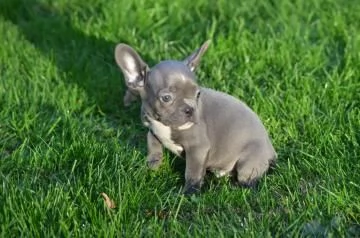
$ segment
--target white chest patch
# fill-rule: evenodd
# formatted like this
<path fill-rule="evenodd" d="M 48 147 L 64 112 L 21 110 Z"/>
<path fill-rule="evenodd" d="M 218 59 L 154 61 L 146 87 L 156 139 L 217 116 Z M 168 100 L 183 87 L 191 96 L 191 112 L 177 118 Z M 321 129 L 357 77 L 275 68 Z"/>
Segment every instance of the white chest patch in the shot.
<path fill-rule="evenodd" d="M 160 122 L 159 121 L 148 118 L 149 122 L 149 126 L 153 132 L 158 138 L 165 147 L 171 151 L 179 156 L 183 150 L 183 147 L 175 143 L 174 142 L 171 138 L 171 128 L 167 126 L 166 126 Z"/>

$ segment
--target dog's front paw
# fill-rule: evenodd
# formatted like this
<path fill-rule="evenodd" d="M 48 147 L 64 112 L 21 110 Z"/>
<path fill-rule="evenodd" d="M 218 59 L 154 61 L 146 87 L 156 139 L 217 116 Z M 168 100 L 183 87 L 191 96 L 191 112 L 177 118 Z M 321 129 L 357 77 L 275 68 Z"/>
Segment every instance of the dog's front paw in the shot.
<path fill-rule="evenodd" d="M 185 186 L 183 191 L 184 195 L 190 195 L 200 193 L 201 187 L 201 182 L 186 182 Z"/>
<path fill-rule="evenodd" d="M 157 154 L 152 154 L 148 155 L 147 160 L 148 167 L 153 170 L 154 170 L 158 169 L 162 162 L 162 154 L 160 153 L 155 153 Z"/>
<path fill-rule="evenodd" d="M 249 181 L 243 182 L 244 181 L 238 182 L 239 186 L 247 189 L 256 189 L 259 183 L 257 182 L 260 182 L 256 179 L 254 179 Z"/>

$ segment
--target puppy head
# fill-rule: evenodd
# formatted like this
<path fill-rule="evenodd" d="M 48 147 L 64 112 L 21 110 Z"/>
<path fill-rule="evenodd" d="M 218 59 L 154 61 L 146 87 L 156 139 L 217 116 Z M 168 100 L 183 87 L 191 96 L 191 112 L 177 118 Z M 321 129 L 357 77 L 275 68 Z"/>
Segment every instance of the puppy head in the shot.
<path fill-rule="evenodd" d="M 147 65 L 141 58 L 138 53 L 129 46 L 125 44 L 117 44 L 115 51 L 115 58 L 117 63 L 124 75 L 128 88 L 139 93 L 142 100 L 142 106 L 145 112 L 148 116 L 161 122 L 165 125 L 175 128 L 182 129 L 186 129 L 196 122 L 198 117 L 197 108 L 197 104 L 200 94 L 200 89 L 196 82 L 194 72 L 200 61 L 201 57 L 208 47 L 210 41 L 206 41 L 201 47 L 183 61 L 167 60 L 159 63 L 150 69 Z"/>

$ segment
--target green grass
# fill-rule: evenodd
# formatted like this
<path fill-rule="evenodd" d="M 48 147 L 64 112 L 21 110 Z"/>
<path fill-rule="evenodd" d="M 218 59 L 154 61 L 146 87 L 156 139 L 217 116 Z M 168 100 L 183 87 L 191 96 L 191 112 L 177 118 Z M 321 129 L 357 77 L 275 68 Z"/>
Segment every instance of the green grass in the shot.
<path fill-rule="evenodd" d="M 280 237 L 316 236 L 325 237 L 360 237 L 360 6 L 356 0 L 281 0 L 275 1 L 195 0 L 142 0 L 136 1 L 104 0 L 0 0 L 0 233 L 2 237 L 66 237 L 70 236 L 97 237 L 123 236 L 128 237 L 176 237 L 189 236 L 212 237 Z M 197 73 L 201 85 L 221 90 L 242 99 L 258 113 L 271 135 L 279 157 L 276 171 L 262 180 L 258 189 L 253 191 L 237 188 L 225 179 L 217 180 L 208 175 L 202 194 L 191 198 L 183 197 L 180 192 L 184 181 L 184 162 L 170 153 L 166 154 L 165 164 L 155 173 L 146 168 L 146 129 L 141 125 L 138 103 L 129 108 L 123 108 L 122 100 L 125 90 L 122 76 L 115 63 L 113 53 L 116 43 L 123 42 L 133 45 L 151 66 L 162 59 L 182 59 L 207 39 L 213 39 Z M 110 210 L 105 207 L 100 192 L 106 192 L 115 202 L 118 208 Z"/>

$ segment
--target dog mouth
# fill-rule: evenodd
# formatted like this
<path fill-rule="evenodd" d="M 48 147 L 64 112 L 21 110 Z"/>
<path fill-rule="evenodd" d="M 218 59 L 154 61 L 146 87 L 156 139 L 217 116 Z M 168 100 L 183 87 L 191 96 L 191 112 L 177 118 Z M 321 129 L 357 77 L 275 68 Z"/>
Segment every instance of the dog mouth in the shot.
<path fill-rule="evenodd" d="M 185 123 L 180 126 L 177 127 L 178 130 L 187 130 L 191 128 L 195 123 L 196 122 L 189 121 Z"/>
<path fill-rule="evenodd" d="M 144 117 L 146 124 L 151 124 L 149 123 L 153 120 L 155 120 L 161 123 L 166 126 L 168 126 L 172 128 L 177 130 L 181 130 L 181 131 L 190 129 L 193 125 L 197 124 L 195 119 L 194 117 L 188 118 L 179 118 L 175 116 L 167 118 L 162 117 L 159 113 L 155 112 L 151 113 L 147 112 L 144 112 Z"/>
<path fill-rule="evenodd" d="M 170 120 L 168 124 L 174 129 L 180 131 L 184 131 L 189 129 L 193 127 L 197 122 L 196 118 L 194 116 L 190 117 L 192 118 L 186 117 L 177 118 L 177 120 Z"/>

